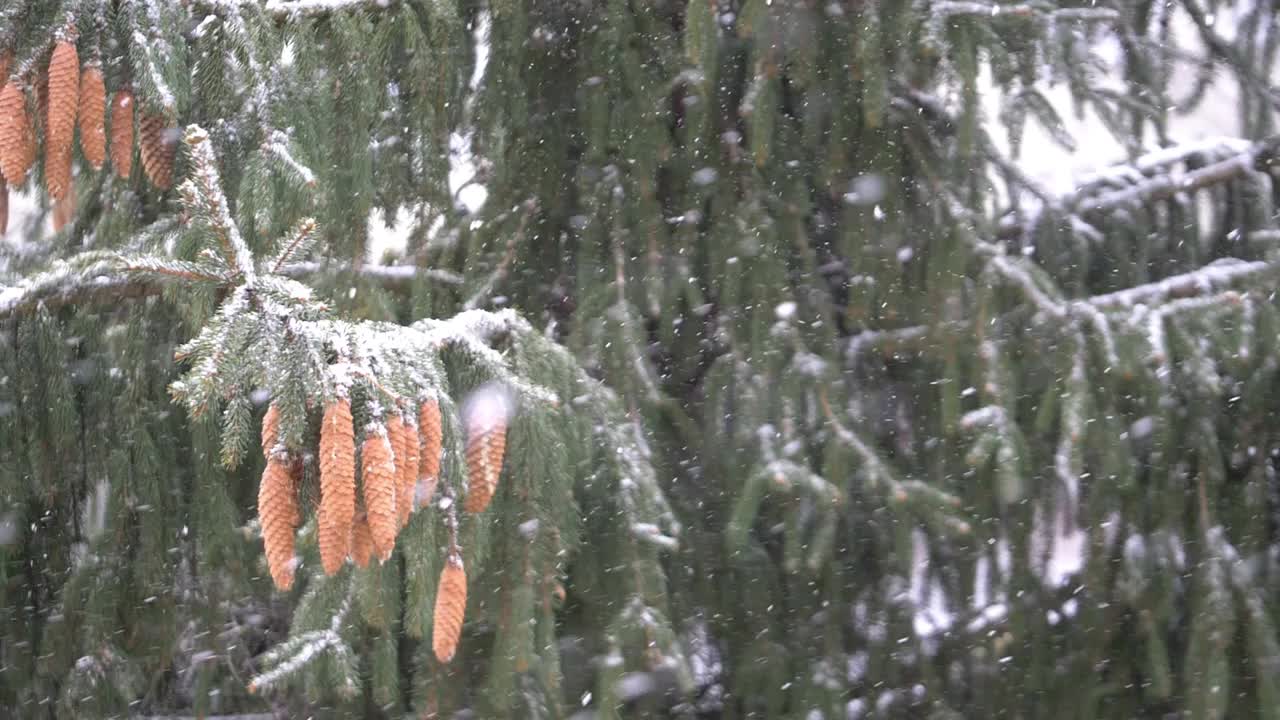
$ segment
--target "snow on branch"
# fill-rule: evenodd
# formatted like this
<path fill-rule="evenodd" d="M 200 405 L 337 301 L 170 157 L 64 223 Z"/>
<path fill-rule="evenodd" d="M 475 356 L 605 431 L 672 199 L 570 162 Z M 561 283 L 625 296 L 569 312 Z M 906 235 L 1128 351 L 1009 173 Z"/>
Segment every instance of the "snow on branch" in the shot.
<path fill-rule="evenodd" d="M 9 286 L 0 285 L 0 319 L 28 314 L 42 307 L 50 310 L 70 305 L 108 309 L 118 306 L 119 301 L 159 296 L 167 285 L 179 280 L 213 282 L 217 277 L 205 271 L 182 272 L 181 268 L 202 268 L 198 265 L 147 257 L 105 256 L 94 253 L 92 261 L 60 261 L 48 270 Z M 346 264 L 322 264 L 314 261 L 286 264 L 278 274 L 297 280 L 348 273 L 392 291 L 404 291 L 416 278 L 425 277 L 437 283 L 459 285 L 463 279 L 449 271 L 405 265 L 382 266 L 364 265 L 357 268 Z"/>
<path fill-rule="evenodd" d="M 295 158 L 289 149 L 290 138 L 281 130 L 272 130 L 267 141 L 264 145 L 264 149 L 296 175 L 301 182 L 307 186 L 314 186 L 316 182 L 314 172 Z"/>
<path fill-rule="evenodd" d="M 1247 262 L 1228 258 L 1216 261 L 1194 271 L 1168 277 L 1162 280 L 1088 298 L 1075 302 L 1088 304 L 1100 310 L 1117 310 L 1129 308 L 1139 304 L 1153 305 L 1173 300 L 1205 296 L 1225 290 L 1272 280 L 1278 269 L 1273 263 L 1262 261 Z"/>
<path fill-rule="evenodd" d="M 292 278 L 299 279 L 311 276 L 352 272 L 362 278 L 374 281 L 385 288 L 395 290 L 407 290 L 415 278 L 426 277 L 434 282 L 450 285 L 461 285 L 464 279 L 456 273 L 440 269 L 419 267 L 411 265 L 363 265 L 357 268 L 343 263 L 328 264 L 312 261 L 289 263 L 280 268 L 280 274 Z"/>
<path fill-rule="evenodd" d="M 191 177 L 179 187 L 179 192 L 188 208 L 209 226 L 220 243 L 223 262 L 251 283 L 256 274 L 252 262 L 252 256 L 229 212 L 228 202 L 221 188 L 217 165 L 207 131 L 194 124 L 187 127 L 184 139 L 190 150 L 193 165 Z"/>
<path fill-rule="evenodd" d="M 1131 186 L 1076 200 L 1079 210 L 1086 212 L 1096 212 L 1170 198 L 1179 193 L 1191 192 L 1238 178 L 1255 171 L 1262 165 L 1271 162 L 1277 150 L 1278 137 L 1252 144 L 1227 158 L 1195 170 L 1183 172 L 1175 168 L 1151 177 L 1145 177 Z M 1180 161 L 1186 159 L 1187 153 L 1179 156 Z"/>
<path fill-rule="evenodd" d="M 352 651 L 343 640 L 340 633 L 351 607 L 354 590 L 353 584 L 348 590 L 338 610 L 332 617 L 329 627 L 301 634 L 265 654 L 263 665 L 275 665 L 272 669 L 255 676 L 250 682 L 248 688 L 251 693 L 260 693 L 271 689 L 281 680 L 292 676 L 324 653 L 331 652 L 350 665 Z"/>
<path fill-rule="evenodd" d="M 265 6 L 265 10 L 279 18 L 290 18 L 351 10 L 366 9 L 386 9 L 396 4 L 398 0 L 269 0 Z"/>
<path fill-rule="evenodd" d="M 200 5 L 223 12 L 237 12 L 247 9 L 260 9 L 278 19 L 283 20 L 346 11 L 352 11 L 364 9 L 381 10 L 387 9 L 399 4 L 399 0 L 265 0 L 198 0 Z"/>
<path fill-rule="evenodd" d="M 932 11 L 935 17 L 946 18 L 965 15 L 991 18 L 1008 17 L 1044 17 L 1051 22 L 1064 21 L 1112 22 L 1121 19 L 1118 10 L 1106 8 L 1055 8 L 1051 4 L 1042 2 L 1030 2 L 1015 4 L 999 4 L 987 2 L 948 0 L 933 4 Z"/>

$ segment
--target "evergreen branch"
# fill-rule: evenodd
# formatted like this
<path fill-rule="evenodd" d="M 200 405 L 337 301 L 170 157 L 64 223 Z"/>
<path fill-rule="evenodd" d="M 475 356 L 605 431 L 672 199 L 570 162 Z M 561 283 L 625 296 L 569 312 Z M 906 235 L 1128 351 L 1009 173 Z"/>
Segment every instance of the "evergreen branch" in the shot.
<path fill-rule="evenodd" d="M 265 11 L 280 19 L 290 19 L 352 10 L 369 9 L 386 9 L 396 4 L 398 0 L 267 0 L 265 7 Z"/>
<path fill-rule="evenodd" d="M 1099 212 L 1121 207 L 1166 199 L 1181 193 L 1195 192 L 1200 189 L 1232 180 L 1259 169 L 1260 165 L 1270 164 L 1274 159 L 1280 137 L 1273 137 L 1254 144 L 1236 155 L 1185 174 L 1169 173 L 1146 179 L 1128 188 L 1109 192 L 1095 198 L 1078 200 L 1078 205 L 1085 211 Z"/>
<path fill-rule="evenodd" d="M 1112 22 L 1120 19 L 1120 13 L 1114 9 L 1104 8 L 1057 8 L 1047 2 L 1031 2 L 1015 4 L 999 4 L 984 2 L 957 0 L 944 0 L 933 5 L 931 9 L 935 17 L 948 18 L 959 16 L 974 16 L 987 18 L 1010 17 L 1043 17 L 1052 22 L 1061 21 Z"/>
<path fill-rule="evenodd" d="M 85 307 L 94 306 L 115 307 L 123 300 L 149 297 L 161 294 L 164 285 L 139 278 L 99 276 L 94 278 L 54 277 L 42 277 L 33 282 L 11 287 L 0 287 L 0 319 L 28 315 L 42 308 L 51 310 L 70 305 Z"/>
<path fill-rule="evenodd" d="M 272 155 L 293 173 L 308 187 L 314 187 L 316 183 L 314 172 L 309 168 L 294 158 L 288 147 L 289 137 L 283 132 L 279 130 L 272 130 L 269 135 L 269 139 L 264 144 L 264 149 Z"/>
<path fill-rule="evenodd" d="M 407 291 L 415 280 L 420 277 L 426 277 L 435 282 L 450 285 L 461 285 L 464 279 L 457 274 L 446 270 L 430 268 L 423 268 L 411 265 L 362 265 L 358 267 L 345 264 L 329 264 L 317 262 L 298 262 L 287 264 L 280 268 L 278 274 L 295 279 L 311 276 L 352 273 L 363 279 L 375 282 L 388 290 Z"/>
<path fill-rule="evenodd" d="M 1257 74 L 1254 63 L 1249 62 L 1237 49 L 1217 34 L 1213 27 L 1214 23 L 1196 0 L 1181 0 L 1181 4 L 1196 27 L 1203 41 L 1213 55 L 1231 68 L 1243 85 L 1252 86 L 1273 108 L 1280 108 L 1280 93 L 1261 76 Z"/>
<path fill-rule="evenodd" d="M 259 693 L 270 689 L 278 682 L 296 673 L 326 651 L 342 654 L 350 653 L 340 634 L 351 607 L 354 594 L 354 584 L 349 584 L 347 593 L 327 628 L 306 633 L 282 647 L 268 653 L 263 663 L 271 664 L 280 663 L 272 669 L 259 674 L 250 681 L 248 688 L 251 693 Z M 290 657 L 282 657 L 288 649 Z"/>
<path fill-rule="evenodd" d="M 538 207 L 536 200 L 531 198 L 524 203 L 524 212 L 520 217 L 516 231 L 508 237 L 503 256 L 493 271 L 470 298 L 464 303 L 464 310 L 470 310 L 479 307 L 500 284 L 506 279 L 514 262 L 519 243 L 524 240 L 529 221 Z"/>
<path fill-rule="evenodd" d="M 172 56 L 163 49 L 155 48 L 159 39 L 146 37 L 140 29 L 135 29 L 131 37 L 133 49 L 141 56 L 141 62 L 145 67 L 151 87 L 158 97 L 161 106 L 166 114 L 171 116 L 177 114 L 177 105 L 174 93 L 160 71 L 156 60 L 154 56 L 158 54 L 162 57 Z"/>
<path fill-rule="evenodd" d="M 1102 338 L 1109 361 L 1116 365 L 1115 343 L 1104 313 L 1125 310 L 1140 305 L 1158 305 L 1175 300 L 1200 298 L 1267 282 L 1280 271 L 1274 263 L 1263 261 L 1242 261 L 1228 258 L 1220 260 L 1196 270 L 1121 290 L 1071 301 L 1063 308 L 1071 314 L 1090 322 Z M 969 326 L 963 321 L 950 321 L 935 325 L 919 325 L 863 332 L 849 338 L 844 353 L 847 361 L 853 363 L 865 350 L 882 347 L 888 351 L 901 347 L 917 347 L 929 339 L 937 328 L 961 330 Z M 1032 304 L 1038 309 L 1055 307 L 1053 301 L 1046 296 L 1039 298 L 1046 305 Z M 1043 292 L 1031 285 L 1035 295 L 1042 296 Z"/>
<path fill-rule="evenodd" d="M 193 164 L 192 175 L 179 189 L 187 205 L 207 223 L 220 243 L 222 258 L 230 271 L 241 276 L 247 281 L 252 281 L 255 277 L 251 254 L 230 214 L 227 200 L 221 189 L 216 161 L 207 132 L 194 123 L 187 128 L 184 141 L 190 149 Z"/>
<path fill-rule="evenodd" d="M 1160 149 L 1139 157 L 1131 163 L 1120 164 L 1082 178 L 1076 191 L 1067 195 L 1049 199 L 1049 205 L 1067 212 L 1075 228 L 1097 236 L 1097 230 L 1069 209 L 1087 213 L 1104 213 L 1123 207 L 1166 199 L 1234 180 L 1256 171 L 1262 171 L 1275 163 L 1280 146 L 1280 135 L 1252 143 L 1235 138 L 1217 138 Z M 1003 240 L 1027 235 L 1029 224 L 1005 217 L 999 224 L 997 236 Z M 1173 166 L 1187 163 L 1194 157 L 1204 155 L 1221 158 L 1210 164 L 1189 172 L 1178 172 Z"/>
<path fill-rule="evenodd" d="M 1086 303 L 1101 310 L 1115 310 L 1134 307 L 1139 304 L 1152 305 L 1175 299 L 1194 298 L 1267 280 L 1277 272 L 1277 268 L 1273 263 L 1262 261 L 1246 262 L 1234 259 L 1222 259 L 1194 271 L 1168 277 L 1162 280 L 1076 301 L 1076 303 Z"/>
<path fill-rule="evenodd" d="M 306 251 L 316 236 L 315 232 L 316 224 L 314 218 L 307 217 L 300 220 L 282 244 L 280 249 L 272 262 L 270 270 L 271 274 L 282 274 L 282 268 L 296 255 Z"/>
<path fill-rule="evenodd" d="M 158 296 L 171 283 L 164 279 L 226 283 L 230 278 L 193 270 L 186 274 L 170 261 L 163 267 L 149 265 L 139 259 L 132 264 L 100 266 L 101 272 L 89 274 L 61 266 L 30 278 L 15 286 L 0 286 L 0 319 L 30 314 L 39 308 L 54 309 L 66 306 L 111 308 L 126 300 Z M 461 278 L 447 271 L 406 266 L 363 266 L 357 269 L 343 265 L 328 266 L 312 262 L 285 265 L 279 274 L 292 279 L 301 279 L 347 272 L 392 291 L 405 291 L 417 277 L 424 276 L 441 283 L 456 285 L 461 283 Z"/>
<path fill-rule="evenodd" d="M 885 482 L 895 488 L 901 484 L 896 479 L 886 462 L 873 450 L 871 445 L 852 430 L 842 424 L 836 416 L 829 402 L 825 388 L 819 388 L 818 399 L 828 423 L 841 441 L 858 455 L 868 470 L 868 479 L 873 487 Z"/>
<path fill-rule="evenodd" d="M 224 284 L 228 282 L 229 278 L 195 263 L 157 258 L 144 257 L 135 259 L 124 259 L 120 267 L 123 272 L 164 276 L 178 280 L 219 284 Z"/>

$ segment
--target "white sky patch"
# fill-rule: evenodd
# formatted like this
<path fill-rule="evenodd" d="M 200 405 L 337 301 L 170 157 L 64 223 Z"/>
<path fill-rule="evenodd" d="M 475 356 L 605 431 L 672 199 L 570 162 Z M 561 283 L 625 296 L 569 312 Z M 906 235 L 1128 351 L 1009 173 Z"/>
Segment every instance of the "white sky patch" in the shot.
<path fill-rule="evenodd" d="M 472 215 L 479 211 L 487 199 L 487 189 L 481 184 L 473 182 L 477 172 L 477 165 L 471 150 L 473 129 L 451 133 L 449 140 L 450 165 L 449 178 L 449 190 Z M 473 35 L 475 46 L 475 63 L 469 83 L 470 93 L 466 101 L 467 105 L 465 117 L 470 117 L 472 105 L 482 82 L 489 63 L 491 18 L 487 10 L 479 13 Z"/>
<path fill-rule="evenodd" d="M 451 195 L 474 216 L 479 212 L 487 200 L 488 190 L 483 184 L 474 181 L 478 168 L 472 149 L 473 131 L 468 128 L 450 134 L 448 142 L 448 188 Z M 375 210 L 370 213 L 368 224 L 370 255 L 369 260 L 375 262 L 388 253 L 403 254 L 407 248 L 408 238 L 413 229 L 418 207 L 399 208 L 389 224 L 382 213 Z M 487 69 L 490 53 L 490 35 L 491 19 L 487 10 L 480 12 L 473 33 L 475 63 L 469 83 L 470 92 L 466 100 L 467 106 L 463 116 L 469 118 L 472 104 Z M 438 215 L 428 230 L 428 237 L 434 237 L 445 225 L 444 215 Z M 284 52 L 291 52 L 291 46 L 287 43 Z"/>

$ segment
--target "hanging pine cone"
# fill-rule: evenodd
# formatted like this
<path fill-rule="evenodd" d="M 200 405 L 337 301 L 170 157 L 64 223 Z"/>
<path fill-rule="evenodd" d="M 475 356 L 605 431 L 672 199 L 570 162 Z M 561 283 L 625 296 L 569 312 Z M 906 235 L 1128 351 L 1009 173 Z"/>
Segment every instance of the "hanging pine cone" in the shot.
<path fill-rule="evenodd" d="M 74 185 L 74 179 L 70 179 L 71 185 L 67 190 L 63 197 L 57 199 L 54 204 L 53 211 L 53 228 L 55 232 L 60 231 L 74 220 L 77 203 Z"/>
<path fill-rule="evenodd" d="M 15 80 L 9 80 L 0 91 L 0 170 L 9 182 L 16 185 L 21 183 L 34 162 L 35 156 L 35 131 L 27 112 L 24 94 Z"/>
<path fill-rule="evenodd" d="M 77 114 L 80 134 L 80 146 L 84 155 L 94 170 L 100 170 L 105 162 L 106 154 L 105 119 L 105 86 L 101 68 L 94 66 L 87 66 L 80 75 L 79 106 Z"/>
<path fill-rule="evenodd" d="M 47 93 L 47 107 L 45 111 L 45 177 L 47 193 L 55 200 L 62 200 L 70 190 L 72 152 L 79 99 L 79 61 L 74 43 L 63 40 L 55 44 L 48 68 Z"/>
<path fill-rule="evenodd" d="M 395 459 L 397 484 L 396 495 L 396 504 L 398 519 L 398 527 L 406 526 L 414 507 L 414 498 L 419 462 L 419 445 L 416 430 L 409 425 L 402 416 L 397 414 L 388 421 L 388 434 L 392 440 Z"/>
<path fill-rule="evenodd" d="M 416 503 L 424 506 L 430 503 L 437 485 L 441 463 L 442 433 L 441 415 L 437 399 L 432 399 L 421 403 L 419 411 L 419 476 L 421 480 L 421 486 L 415 488 Z"/>
<path fill-rule="evenodd" d="M 277 456 L 270 456 L 261 480 L 258 497 L 258 511 L 264 545 L 264 551 L 275 586 L 283 592 L 292 588 L 295 566 L 295 535 L 300 519 L 295 489 L 295 482 L 289 463 Z"/>
<path fill-rule="evenodd" d="M 397 515 L 403 502 L 400 496 L 400 477 L 406 458 L 406 429 L 403 418 L 396 412 L 390 416 L 385 425 L 387 438 L 391 448 L 394 470 L 393 474 L 395 487 Z"/>
<path fill-rule="evenodd" d="M 171 188 L 174 157 L 176 149 L 176 133 L 171 130 L 163 115 L 145 114 L 139 124 L 139 146 L 144 171 L 151 183 L 159 190 L 166 190 Z"/>
<path fill-rule="evenodd" d="M 469 422 L 466 452 L 466 459 L 468 470 L 468 490 L 464 503 L 464 509 L 470 513 L 480 513 L 486 509 L 496 491 L 504 457 L 506 436 L 506 425 L 504 419 L 482 418 L 474 422 Z"/>
<path fill-rule="evenodd" d="M 433 650 L 438 660 L 443 663 L 448 663 L 455 654 L 459 641 L 464 619 L 467 595 L 467 580 L 461 557 L 455 552 L 450 554 L 440 577 L 434 610 L 433 631 Z"/>
<path fill-rule="evenodd" d="M 321 499 L 318 514 L 318 541 L 323 569 L 327 575 L 333 575 L 340 569 L 350 550 L 352 525 L 355 514 L 355 446 L 350 404 L 345 398 L 328 403 L 323 417 L 320 441 L 320 469 Z"/>
<path fill-rule="evenodd" d="M 372 432 L 367 435 L 361 449 L 362 465 L 363 495 L 375 553 L 385 563 L 393 551 L 397 530 L 396 495 L 396 474 L 392 459 L 392 450 L 387 435 L 381 432 Z"/>
<path fill-rule="evenodd" d="M 272 450 L 276 445 L 278 441 L 278 437 L 280 417 L 278 406 L 272 402 L 264 415 L 262 423 L 261 436 L 261 447 L 264 457 L 270 458 Z"/>
<path fill-rule="evenodd" d="M 124 88 L 117 91 L 112 100 L 111 117 L 111 138 L 110 151 L 112 164 L 118 177 L 127 179 L 131 173 L 133 154 L 133 127 L 134 99 L 130 90 Z"/>
<path fill-rule="evenodd" d="M 373 553 L 373 544 L 371 530 L 366 513 L 360 513 L 354 521 L 352 533 L 351 554 L 352 559 L 356 566 L 363 569 L 368 567 Z"/>

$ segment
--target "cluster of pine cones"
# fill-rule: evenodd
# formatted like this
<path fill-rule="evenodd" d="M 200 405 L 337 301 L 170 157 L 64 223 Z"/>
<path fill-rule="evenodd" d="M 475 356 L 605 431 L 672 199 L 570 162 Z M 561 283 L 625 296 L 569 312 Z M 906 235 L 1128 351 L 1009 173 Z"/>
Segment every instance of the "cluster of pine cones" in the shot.
<path fill-rule="evenodd" d="M 81 67 L 75 44 L 67 38 L 55 42 L 45 72 L 36 74 L 35 85 L 36 97 L 34 118 L 29 110 L 22 76 L 9 75 L 13 58 L 11 53 L 0 54 L 0 80 L 5 81 L 0 91 L 0 235 L 7 230 L 8 187 L 21 185 L 34 165 L 39 152 L 39 136 L 43 136 L 45 190 L 54 202 L 54 229 L 62 229 L 74 215 L 75 194 L 72 185 L 73 142 L 78 126 L 80 151 L 93 170 L 100 170 L 107 160 L 106 114 L 106 89 L 102 69 L 93 63 Z M 138 122 L 138 145 L 145 175 L 157 189 L 166 190 L 171 186 L 177 137 L 161 114 L 143 113 Z M 110 160 L 118 177 L 129 178 L 134 150 L 135 98 L 127 85 L 116 90 L 110 107 Z"/>
<path fill-rule="evenodd" d="M 363 569 L 374 558 L 384 562 L 390 558 L 399 530 L 407 524 L 415 508 L 430 504 L 439 480 L 442 444 L 441 412 L 437 400 L 422 401 L 415 419 L 411 413 L 395 413 L 385 423 L 370 426 L 359 449 L 361 498 L 357 498 L 357 469 L 355 433 L 349 400 L 340 398 L 325 405 L 319 442 L 320 499 L 317 514 L 317 535 L 322 567 L 327 576 L 337 573 L 348 559 Z M 259 487 L 258 510 L 268 567 L 277 589 L 291 589 L 295 570 L 295 534 L 301 520 L 297 493 L 301 471 L 300 460 L 278 447 L 279 411 L 273 403 L 264 416 L 261 443 L 267 462 Z M 466 457 L 468 488 L 462 507 L 469 513 L 484 512 L 494 495 L 502 469 L 507 429 L 505 419 L 481 418 L 467 422 Z M 432 646 L 441 663 L 450 661 L 460 638 L 466 602 L 466 578 L 460 553 L 451 545 L 437 592 Z"/>

